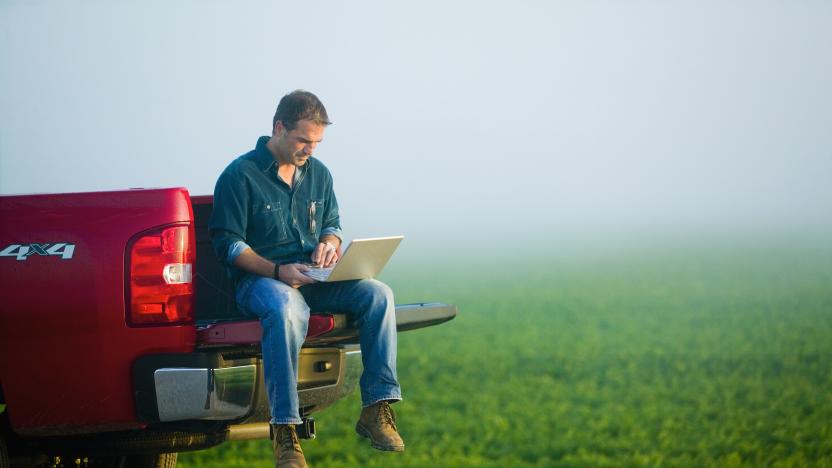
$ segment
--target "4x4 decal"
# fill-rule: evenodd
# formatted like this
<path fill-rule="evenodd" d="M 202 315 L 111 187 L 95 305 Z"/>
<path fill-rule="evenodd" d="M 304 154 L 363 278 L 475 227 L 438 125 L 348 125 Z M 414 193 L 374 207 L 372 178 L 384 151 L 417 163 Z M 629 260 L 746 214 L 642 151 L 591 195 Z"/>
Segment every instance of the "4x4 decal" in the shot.
<path fill-rule="evenodd" d="M 48 256 L 59 256 L 63 259 L 71 259 L 74 253 L 75 248 L 75 244 L 67 243 L 46 243 L 42 244 L 34 243 L 29 244 L 12 244 L 7 246 L 0 251 L 0 257 L 15 257 L 19 261 L 26 261 L 31 255 Z"/>

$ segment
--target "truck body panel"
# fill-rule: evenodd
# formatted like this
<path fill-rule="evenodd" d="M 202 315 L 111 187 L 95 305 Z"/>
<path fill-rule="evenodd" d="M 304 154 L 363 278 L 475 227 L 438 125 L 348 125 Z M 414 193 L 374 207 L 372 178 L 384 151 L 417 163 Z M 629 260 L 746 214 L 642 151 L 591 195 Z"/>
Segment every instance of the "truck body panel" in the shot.
<path fill-rule="evenodd" d="M 6 254 L 0 258 L 0 375 L 12 425 L 20 434 L 33 435 L 125 429 L 143 426 L 135 416 L 130 365 L 137 357 L 151 353 L 192 352 L 195 344 L 195 327 L 191 325 L 164 327 L 128 327 L 125 315 L 125 247 L 131 237 L 150 228 L 173 223 L 192 223 L 193 219 L 187 189 L 166 189 L 0 197 L 0 248 Z M 58 255 L 42 254 L 58 243 L 65 244 Z M 73 246 L 71 255 L 64 255 L 67 246 Z"/>

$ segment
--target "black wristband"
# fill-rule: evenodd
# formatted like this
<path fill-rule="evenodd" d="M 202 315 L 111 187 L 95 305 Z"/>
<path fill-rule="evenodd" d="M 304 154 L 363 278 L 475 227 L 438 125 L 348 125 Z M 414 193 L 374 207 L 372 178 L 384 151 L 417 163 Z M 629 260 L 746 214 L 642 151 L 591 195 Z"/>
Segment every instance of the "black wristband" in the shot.
<path fill-rule="evenodd" d="M 273 278 L 277 280 L 279 280 L 279 270 L 280 264 L 279 262 L 275 262 L 275 265 L 273 274 Z"/>

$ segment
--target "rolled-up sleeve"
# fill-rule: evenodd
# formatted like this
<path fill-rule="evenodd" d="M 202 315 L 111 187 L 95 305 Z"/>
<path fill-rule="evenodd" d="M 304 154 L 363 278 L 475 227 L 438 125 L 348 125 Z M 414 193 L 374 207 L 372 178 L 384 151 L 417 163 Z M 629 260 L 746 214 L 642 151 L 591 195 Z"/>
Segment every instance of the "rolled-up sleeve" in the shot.
<path fill-rule="evenodd" d="M 338 205 L 333 186 L 331 175 L 328 179 L 326 198 L 324 205 L 325 207 L 321 232 L 321 236 L 330 235 L 334 235 L 343 241 Z"/>
<path fill-rule="evenodd" d="M 246 242 L 242 241 L 235 241 L 230 247 L 227 254 L 226 261 L 228 265 L 233 265 L 236 258 L 244 251 L 250 247 Z"/>
<path fill-rule="evenodd" d="M 209 224 L 209 231 L 213 247 L 218 259 L 232 267 L 234 259 L 249 247 L 246 241 L 246 227 L 248 223 L 248 198 L 247 191 L 241 178 L 226 170 L 219 178 L 215 187 L 213 211 Z"/>

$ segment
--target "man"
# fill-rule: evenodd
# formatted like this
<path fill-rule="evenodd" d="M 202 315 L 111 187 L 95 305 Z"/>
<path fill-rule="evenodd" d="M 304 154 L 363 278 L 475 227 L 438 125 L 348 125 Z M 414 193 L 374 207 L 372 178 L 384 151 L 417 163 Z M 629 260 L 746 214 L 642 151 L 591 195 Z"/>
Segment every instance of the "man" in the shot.
<path fill-rule="evenodd" d="M 209 225 L 213 245 L 219 259 L 225 263 L 235 283 L 238 308 L 259 318 L 263 329 L 261 344 L 273 429 L 276 466 L 306 467 L 306 463 L 294 428 L 301 422 L 298 404 L 297 381 L 299 352 L 306 335 L 310 311 L 325 310 L 351 314 L 358 326 L 364 369 L 360 382 L 363 407 L 355 430 L 379 450 L 404 451 L 404 444 L 398 433 L 389 403 L 402 400 L 396 373 L 396 326 L 393 294 L 389 287 L 376 280 L 319 283 L 302 273 L 310 268 L 307 263 L 331 267 L 340 255 L 341 228 L 332 178 L 327 168 L 312 155 L 330 122 L 323 105 L 313 93 L 297 90 L 280 99 L 273 121 L 272 135 L 260 137 L 254 149 L 234 160 L 218 178 L 214 195 L 214 210 Z"/>

